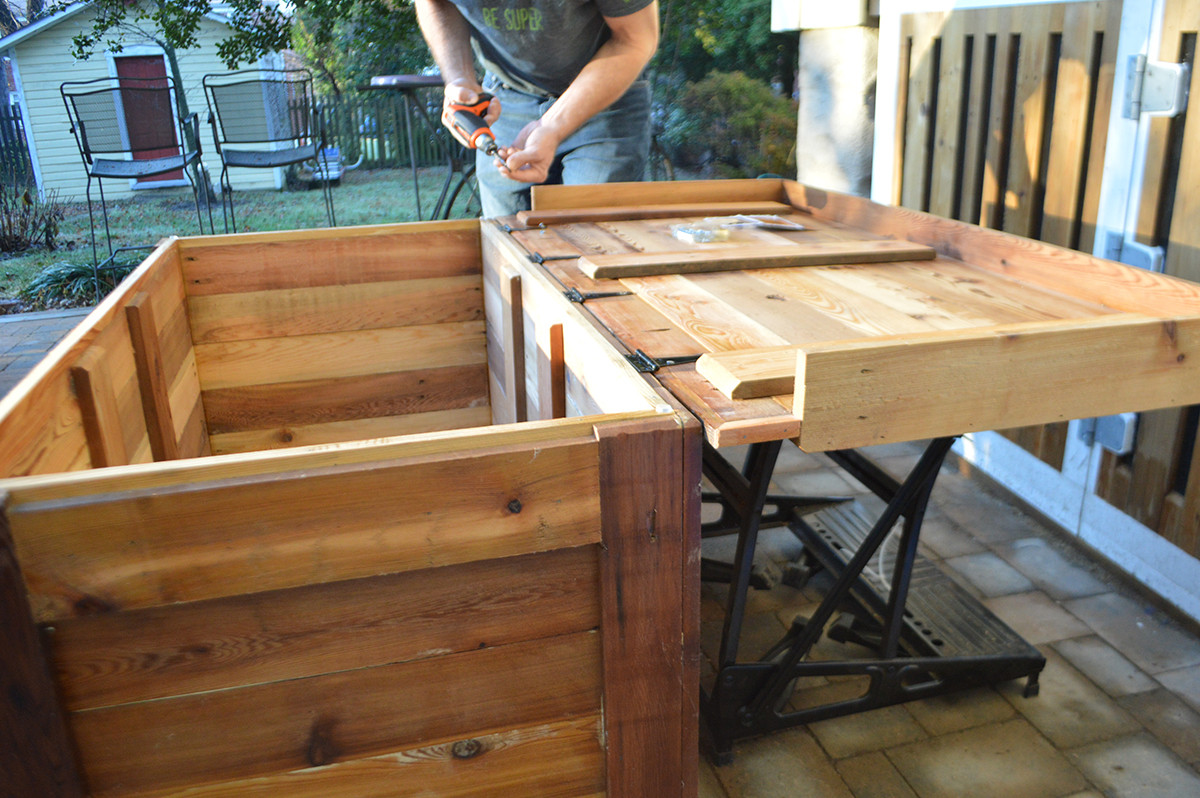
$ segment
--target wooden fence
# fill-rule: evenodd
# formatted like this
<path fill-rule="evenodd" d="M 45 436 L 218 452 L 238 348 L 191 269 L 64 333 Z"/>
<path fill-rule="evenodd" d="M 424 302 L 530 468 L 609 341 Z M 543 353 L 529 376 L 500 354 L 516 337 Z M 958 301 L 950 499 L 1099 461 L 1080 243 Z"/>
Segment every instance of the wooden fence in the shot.
<path fill-rule="evenodd" d="M 1090 252 L 1093 248 L 1116 60 L 1121 0 L 1099 0 L 907 15 L 903 16 L 894 203 Z M 1194 556 L 1200 556 L 1200 406 L 1141 414 L 1133 453 L 1104 456 L 1096 491 L 1100 497 Z M 1166 248 L 1165 272 L 1193 280 L 1200 279 L 1200 247 L 1193 187 L 1200 172 L 1200 127 L 1183 117 L 1154 120 L 1138 238 Z M 1167 0 L 1159 59 L 1193 65 L 1193 107 L 1200 85 L 1194 70 L 1200 0 Z M 1062 468 L 1066 424 L 1011 430 L 1004 434 L 1053 467 Z"/>
<path fill-rule="evenodd" d="M 438 165 L 445 161 L 445 147 L 453 141 L 437 121 L 440 111 L 440 92 L 423 92 L 418 95 L 432 124 L 410 103 L 408 107 L 402 97 L 392 92 L 378 92 L 373 94 L 323 98 L 317 103 L 330 142 L 341 149 L 342 158 L 352 164 L 362 157 L 361 168 L 400 168 L 410 166 L 409 136 L 410 132 L 418 166 Z"/>

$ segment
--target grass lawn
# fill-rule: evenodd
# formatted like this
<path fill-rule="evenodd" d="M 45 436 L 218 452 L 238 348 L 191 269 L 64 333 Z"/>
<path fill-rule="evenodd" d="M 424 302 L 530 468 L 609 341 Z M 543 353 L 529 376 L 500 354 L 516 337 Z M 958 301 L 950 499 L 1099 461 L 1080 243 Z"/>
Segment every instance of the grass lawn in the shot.
<path fill-rule="evenodd" d="M 142 191 L 130 199 L 109 201 L 108 208 L 114 247 L 150 245 L 170 235 L 187 236 L 199 234 L 198 224 L 191 192 L 183 187 Z M 333 190 L 336 217 L 339 226 L 414 221 L 418 219 L 410 170 L 349 171 Z M 89 267 L 92 262 L 91 235 L 86 203 L 66 203 L 56 250 L 33 249 L 24 252 L 0 255 L 0 300 L 21 299 L 21 291 L 43 268 L 65 262 Z M 290 191 L 251 191 L 234 193 L 239 232 L 314 228 L 326 226 L 324 204 L 319 189 Z M 422 213 L 428 217 L 437 201 L 446 172 L 445 168 L 433 168 L 420 171 Z M 98 200 L 94 203 L 97 225 L 97 245 L 102 257 L 108 254 Z M 214 203 L 213 216 L 216 232 L 224 232 L 220 204 Z M 459 198 L 452 218 L 464 217 L 464 197 Z M 17 310 L 43 309 L 37 305 L 22 304 Z M 139 253 L 130 253 L 130 262 L 140 260 Z"/>

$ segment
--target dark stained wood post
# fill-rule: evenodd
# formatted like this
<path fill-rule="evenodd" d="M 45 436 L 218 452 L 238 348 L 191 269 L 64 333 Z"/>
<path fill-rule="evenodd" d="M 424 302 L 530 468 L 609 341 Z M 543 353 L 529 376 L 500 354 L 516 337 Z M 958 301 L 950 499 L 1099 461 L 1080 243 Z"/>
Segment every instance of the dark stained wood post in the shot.
<path fill-rule="evenodd" d="M 24 582 L 16 556 L 6 511 L 0 510 L 0 786 L 5 795 L 50 798 L 86 795 L 50 669 L 33 620 Z M 0 497 L 0 508 L 7 504 L 7 497 Z"/>
<path fill-rule="evenodd" d="M 685 453 L 690 443 L 699 448 L 698 429 L 689 429 L 678 416 L 671 416 L 612 427 L 605 425 L 600 435 L 600 481 L 602 524 L 601 582 L 608 796 L 694 796 L 698 750 L 695 719 L 698 684 L 694 651 L 698 637 L 698 598 L 689 594 L 699 586 L 684 581 L 694 566 L 691 548 L 698 548 L 697 512 L 692 506 L 699 496 L 689 484 L 693 469 Z"/>

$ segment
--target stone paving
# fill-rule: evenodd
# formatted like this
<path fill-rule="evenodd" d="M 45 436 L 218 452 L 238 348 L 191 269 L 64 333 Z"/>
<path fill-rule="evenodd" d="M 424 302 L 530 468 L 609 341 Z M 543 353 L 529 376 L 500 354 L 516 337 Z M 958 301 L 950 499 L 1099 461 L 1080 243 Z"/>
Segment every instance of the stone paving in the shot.
<path fill-rule="evenodd" d="M 25 374 L 37 364 L 54 344 L 81 321 L 92 308 L 0 315 L 0 396 L 7 394 Z"/>
<path fill-rule="evenodd" d="M 1131 798 L 1200 798 L 1200 636 L 1195 625 L 1172 618 L 1141 592 L 1005 494 L 952 461 L 940 474 L 922 536 L 922 552 L 1047 655 L 1038 698 L 1022 698 L 1021 683 L 1005 684 L 821 722 L 737 744 L 733 763 L 719 768 L 701 761 L 701 798 Z M 88 310 L 0 316 L 0 396 L 7 392 Z M 750 594 L 742 649 L 767 648 L 819 597 L 817 580 L 800 591 L 784 585 Z M 776 473 L 775 489 L 813 494 L 854 494 L 869 502 L 867 489 L 823 458 L 785 445 Z M 702 642 L 710 662 L 719 640 L 724 587 L 703 585 Z M 764 531 L 759 554 L 780 563 L 799 554 L 798 543 L 786 528 Z M 918 445 L 896 445 L 867 452 L 897 475 L 904 474 L 920 454 Z M 730 558 L 731 538 L 705 541 L 705 556 Z M 810 689 L 836 693 L 840 685 L 829 682 Z"/>
<path fill-rule="evenodd" d="M 1048 659 L 1037 698 L 1023 698 L 1024 680 L 825 721 L 735 745 L 733 764 L 721 767 L 701 762 L 701 798 L 1086 798 L 1200 798 L 1200 636 L 1195 625 L 1171 617 L 1139 590 L 1005 494 L 951 457 L 938 479 L 922 538 L 922 552 L 1042 652 Z M 818 584 L 799 590 L 783 585 L 750 594 L 743 649 L 766 648 L 820 597 Z M 872 502 L 867 489 L 825 458 L 785 446 L 776 471 L 775 489 L 809 493 L 855 495 Z M 717 652 L 725 591 L 721 585 L 703 585 L 703 642 L 708 667 Z M 919 455 L 919 444 L 882 447 L 866 451 L 896 475 L 905 474 Z M 799 545 L 786 529 L 764 531 L 760 554 L 779 563 L 799 554 Z M 730 560 L 732 539 L 706 540 L 705 555 Z M 811 689 L 832 691 L 835 683 Z"/>

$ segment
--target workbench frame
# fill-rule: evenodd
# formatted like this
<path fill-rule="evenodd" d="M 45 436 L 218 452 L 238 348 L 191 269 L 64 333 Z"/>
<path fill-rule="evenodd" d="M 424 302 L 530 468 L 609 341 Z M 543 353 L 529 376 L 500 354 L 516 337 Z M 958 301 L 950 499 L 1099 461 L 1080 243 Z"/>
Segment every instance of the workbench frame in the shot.
<path fill-rule="evenodd" d="M 906 478 L 899 482 L 855 449 L 835 451 L 826 454 L 888 504 L 845 563 L 819 554 L 812 526 L 802 520 L 803 514 L 838 501 L 835 497 L 777 496 L 767 492 L 782 441 L 752 444 L 740 473 L 713 447 L 705 445 L 702 472 L 718 490 L 704 498 L 722 504 L 722 519 L 708 526 L 707 533 L 727 531 L 725 520 L 732 513 L 740 519 L 715 681 L 711 690 L 702 690 L 701 707 L 712 757 L 719 764 L 731 763 L 734 742 L 738 739 L 990 683 L 1026 677 L 1025 696 L 1036 695 L 1045 658 L 979 606 L 973 612 L 987 614 L 983 624 L 1009 645 L 968 656 L 943 656 L 919 634 L 905 634 L 920 531 L 938 472 L 955 438 L 945 437 L 932 440 Z M 786 522 L 804 543 L 812 562 L 835 571 L 835 580 L 811 618 L 797 618 L 789 631 L 756 662 L 742 662 L 737 659 L 759 529 Z M 859 697 L 791 711 L 785 709 L 799 678 L 848 675 L 870 677 L 869 689 Z M 850 604 L 853 624 L 836 624 L 829 636 L 875 648 L 875 657 L 834 661 L 812 661 L 808 658 L 836 613 Z M 863 571 L 897 524 L 902 523 L 899 548 L 892 570 L 889 593 L 882 602 L 864 581 Z"/>

